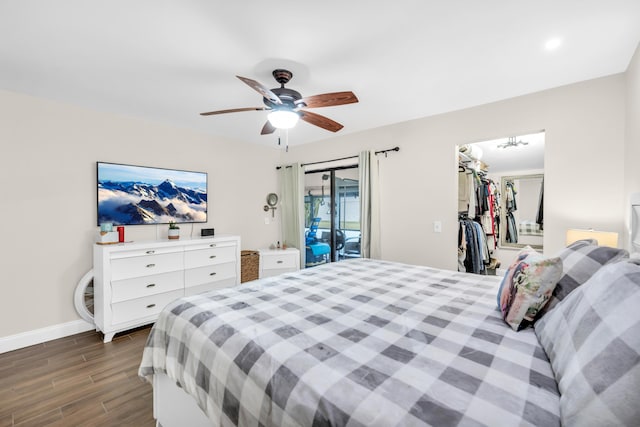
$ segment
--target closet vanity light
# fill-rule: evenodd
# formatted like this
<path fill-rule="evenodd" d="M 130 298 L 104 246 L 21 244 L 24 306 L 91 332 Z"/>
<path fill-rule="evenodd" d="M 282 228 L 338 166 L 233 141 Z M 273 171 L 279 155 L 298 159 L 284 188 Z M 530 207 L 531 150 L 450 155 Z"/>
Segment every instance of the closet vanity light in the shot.
<path fill-rule="evenodd" d="M 525 141 L 520 140 L 516 140 L 516 139 L 515 135 L 514 137 L 508 137 L 508 138 L 507 142 L 497 145 L 497 148 L 505 148 L 516 147 L 520 145 L 528 145 L 529 143 Z"/>

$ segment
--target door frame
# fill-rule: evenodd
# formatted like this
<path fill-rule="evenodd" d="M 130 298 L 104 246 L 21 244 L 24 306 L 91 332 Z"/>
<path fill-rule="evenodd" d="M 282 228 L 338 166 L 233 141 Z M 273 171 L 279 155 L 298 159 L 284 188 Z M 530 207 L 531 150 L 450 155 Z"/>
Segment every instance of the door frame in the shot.
<path fill-rule="evenodd" d="M 317 173 L 330 173 L 330 189 L 331 187 L 330 202 L 331 217 L 330 225 L 331 229 L 330 236 L 330 242 L 331 251 L 330 262 L 335 262 L 339 261 L 338 257 L 338 253 L 335 249 L 336 222 L 336 199 L 337 195 L 336 192 L 335 171 L 358 168 L 360 164 L 356 163 L 356 164 L 319 169 L 315 169 L 310 171 L 305 171 L 305 175 Z M 307 219 L 305 218 L 305 224 Z M 303 202 L 304 204 L 304 197 Z"/>

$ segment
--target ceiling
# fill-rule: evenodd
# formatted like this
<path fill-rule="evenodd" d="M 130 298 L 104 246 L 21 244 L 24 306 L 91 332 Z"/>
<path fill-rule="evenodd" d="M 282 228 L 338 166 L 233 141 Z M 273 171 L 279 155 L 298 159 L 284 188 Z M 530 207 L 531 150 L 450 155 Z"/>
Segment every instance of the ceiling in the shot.
<path fill-rule="evenodd" d="M 477 157 L 488 166 L 488 172 L 492 174 L 501 174 L 507 172 L 512 173 L 517 170 L 522 171 L 544 170 L 544 153 L 545 135 L 544 131 L 530 134 L 510 136 L 517 145 L 511 146 L 502 146 L 509 141 L 510 137 L 506 137 L 492 140 L 483 141 L 471 144 Z"/>
<path fill-rule="evenodd" d="M 0 0 L 0 88 L 96 109 L 161 122 L 235 140 L 274 146 L 278 135 L 260 136 L 267 112 L 257 111 L 202 117 L 200 112 L 231 108 L 263 106 L 261 96 L 234 76 L 240 75 L 277 88 L 270 72 L 276 68 L 287 68 L 295 74 L 288 86 L 305 96 L 352 89 L 360 103 L 312 110 L 345 125 L 339 135 L 451 111 L 625 71 L 640 39 L 640 0 L 540 0 L 526 2 L 522 0 L 403 0 L 387 1 L 343 0 L 307 1 L 303 0 L 239 1 L 197 0 L 55 0 Z M 288 135 L 290 146 L 330 138 L 334 133 L 300 122 Z M 556 50 L 546 50 L 544 44 L 553 37 L 562 41 Z"/>

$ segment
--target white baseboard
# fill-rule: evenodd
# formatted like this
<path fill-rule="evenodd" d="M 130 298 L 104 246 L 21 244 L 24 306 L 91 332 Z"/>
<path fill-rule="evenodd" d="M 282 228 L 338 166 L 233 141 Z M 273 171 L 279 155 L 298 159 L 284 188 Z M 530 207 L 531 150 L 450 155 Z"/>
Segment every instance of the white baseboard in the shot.
<path fill-rule="evenodd" d="M 5 337 L 0 337 L 0 354 L 6 352 L 33 345 L 60 338 L 95 329 L 94 325 L 89 323 L 84 320 L 78 320 L 50 326 Z"/>

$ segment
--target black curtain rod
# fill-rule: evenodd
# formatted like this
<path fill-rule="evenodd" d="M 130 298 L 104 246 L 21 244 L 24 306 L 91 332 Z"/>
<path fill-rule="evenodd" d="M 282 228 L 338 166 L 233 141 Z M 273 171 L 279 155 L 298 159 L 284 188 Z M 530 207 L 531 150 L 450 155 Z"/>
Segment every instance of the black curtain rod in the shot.
<path fill-rule="evenodd" d="M 313 165 L 317 164 L 328 163 L 336 161 L 351 159 L 360 157 L 357 155 L 353 155 L 355 156 L 350 156 L 346 157 L 338 158 L 330 160 L 313 162 L 305 163 L 301 164 L 301 166 Z"/>
<path fill-rule="evenodd" d="M 378 151 L 377 150 L 374 154 L 376 155 L 384 153 L 386 158 L 388 152 L 392 152 L 393 151 L 397 152 L 401 149 L 400 148 L 396 146 L 396 147 L 389 149 Z"/>
<path fill-rule="evenodd" d="M 357 156 L 352 156 L 335 159 L 315 162 L 305 163 L 300 164 L 301 167 L 305 167 L 304 166 L 317 164 L 328 163 L 336 161 L 345 160 L 354 158 L 358 158 L 359 156 L 355 155 Z M 283 166 L 277 166 L 276 169 L 278 170 L 282 168 Z M 285 168 L 289 168 L 292 166 L 290 165 L 286 165 L 288 166 L 284 166 Z"/>
<path fill-rule="evenodd" d="M 303 163 L 299 166 L 303 167 L 309 165 L 319 164 L 324 163 L 328 163 L 336 161 L 345 160 L 359 157 L 359 155 L 353 155 L 355 156 L 351 156 L 334 159 L 330 160 L 314 162 L 307 163 Z M 396 151 L 394 152 L 400 151 L 399 147 L 394 147 L 394 148 L 378 151 L 377 151 L 373 154 L 377 155 L 383 153 L 384 153 L 386 158 L 388 152 Z M 282 166 L 277 166 L 276 169 L 278 170 L 282 168 Z M 287 168 L 291 167 L 290 165 L 288 166 L 284 166 Z"/>

